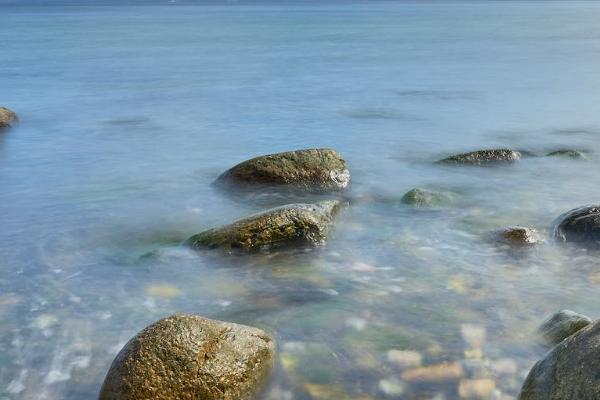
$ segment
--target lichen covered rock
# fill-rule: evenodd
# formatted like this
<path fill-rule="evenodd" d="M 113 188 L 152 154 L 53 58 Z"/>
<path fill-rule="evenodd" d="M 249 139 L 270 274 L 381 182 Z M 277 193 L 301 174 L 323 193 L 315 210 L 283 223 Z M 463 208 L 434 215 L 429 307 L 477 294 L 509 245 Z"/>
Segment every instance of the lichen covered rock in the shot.
<path fill-rule="evenodd" d="M 293 244 L 301 244 L 318 245 L 324 243 L 333 222 L 333 218 L 340 207 L 340 201 L 324 201 L 314 204 L 292 204 L 279 207 L 245 218 L 225 226 L 208 230 L 191 237 L 186 241 L 187 245 L 197 249 L 210 248 L 239 249 L 248 251 Z"/>
<path fill-rule="evenodd" d="M 453 201 L 453 196 L 449 193 L 441 192 L 418 188 L 414 188 L 409 191 L 402 197 L 401 201 L 402 203 L 412 205 L 418 207 L 430 207 L 443 206 L 448 204 Z"/>
<path fill-rule="evenodd" d="M 487 150 L 482 150 L 460 154 L 451 156 L 441 160 L 437 163 L 452 165 L 465 165 L 480 166 L 507 163 L 512 163 L 521 159 L 521 153 L 510 149 L 489 149 Z"/>
<path fill-rule="evenodd" d="M 174 315 L 156 322 L 139 333 L 126 344 L 112 363 L 100 392 L 99 400 L 245 400 L 252 399 L 264 382 L 274 364 L 274 342 L 264 331 L 251 327 L 230 323 L 206 319 L 196 315 Z"/>
<path fill-rule="evenodd" d="M 560 241 L 578 243 L 587 247 L 591 247 L 595 248 L 600 247 L 600 206 L 594 205 L 574 209 L 563 214 L 555 221 L 553 233 L 555 238 Z"/>
<path fill-rule="evenodd" d="M 600 322 L 595 322 L 580 330 L 558 344 L 540 361 L 534 365 L 524 383 L 518 400 L 596 400 L 600 398 Z"/>
<path fill-rule="evenodd" d="M 244 186 L 253 185 L 278 186 L 282 185 L 304 190 L 333 191 L 345 189 L 350 184 L 350 174 L 345 161 L 337 151 L 330 149 L 306 149 L 261 156 L 245 161 L 235 166 L 221 175 L 217 182 Z"/>
<path fill-rule="evenodd" d="M 0 107 L 0 130 L 13 126 L 18 122 L 18 118 L 16 113 L 4 107 Z"/>
<path fill-rule="evenodd" d="M 591 319 L 585 316 L 569 310 L 562 310 L 556 313 L 555 313 L 545 320 L 540 327 L 539 330 L 545 342 L 549 345 L 554 345 L 559 343 L 563 340 L 592 323 Z"/>

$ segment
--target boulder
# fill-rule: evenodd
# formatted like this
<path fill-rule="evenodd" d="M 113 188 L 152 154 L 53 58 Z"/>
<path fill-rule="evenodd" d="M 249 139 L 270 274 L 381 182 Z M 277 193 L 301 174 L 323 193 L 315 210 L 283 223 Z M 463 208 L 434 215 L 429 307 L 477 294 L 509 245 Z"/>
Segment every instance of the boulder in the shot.
<path fill-rule="evenodd" d="M 577 208 L 569 211 L 560 216 L 554 223 L 553 235 L 557 240 L 565 242 L 572 242 L 581 244 L 588 247 L 598 248 L 600 244 L 600 206 L 595 205 Z"/>
<path fill-rule="evenodd" d="M 231 224 L 205 231 L 191 237 L 186 241 L 187 245 L 197 249 L 208 248 L 240 249 L 249 251 L 293 244 L 301 244 L 318 245 L 325 242 L 335 215 L 340 207 L 340 201 L 325 201 L 314 204 L 292 204 L 279 207 L 236 221 Z"/>
<path fill-rule="evenodd" d="M 563 149 L 559 150 L 556 150 L 545 155 L 547 156 L 554 157 L 558 157 L 574 159 L 582 159 L 587 158 L 584 152 L 578 150 L 568 149 Z"/>
<path fill-rule="evenodd" d="M 13 126 L 18 122 L 18 118 L 16 113 L 4 107 L 0 107 L 0 130 Z"/>
<path fill-rule="evenodd" d="M 578 331 L 558 344 L 540 361 L 533 366 L 523 385 L 518 400 L 595 400 L 600 399 L 600 320 Z"/>
<path fill-rule="evenodd" d="M 521 153 L 510 149 L 489 149 L 487 150 L 482 150 L 460 154 L 451 156 L 441 160 L 437 163 L 453 165 L 467 165 L 480 166 L 507 163 L 512 163 L 521 159 Z"/>
<path fill-rule="evenodd" d="M 545 242 L 542 236 L 537 230 L 533 228 L 518 226 L 503 228 L 497 232 L 497 238 L 502 243 L 511 246 L 529 246 Z"/>
<path fill-rule="evenodd" d="M 169 400 L 243 400 L 252 399 L 262 386 L 274 364 L 274 354 L 275 344 L 271 337 L 262 330 L 246 326 L 207 319 L 194 315 L 174 315 L 160 320 L 146 328 L 129 341 L 117 355 L 108 372 L 100 392 L 99 400 L 140 400 L 144 399 Z"/>
<path fill-rule="evenodd" d="M 350 182 L 350 174 L 345 161 L 337 151 L 330 149 L 306 149 L 261 156 L 245 161 L 235 166 L 221 175 L 217 181 L 230 184 L 243 185 L 286 186 L 309 191 L 338 191 L 346 188 Z"/>
<path fill-rule="evenodd" d="M 433 191 L 425 189 L 418 188 L 414 188 L 409 191 L 402 197 L 401 202 L 405 204 L 413 205 L 417 207 L 429 207 L 442 206 L 447 204 L 452 201 L 452 195 L 448 193 Z"/>
<path fill-rule="evenodd" d="M 585 316 L 574 312 L 570 310 L 561 310 L 547 318 L 542 324 L 539 329 L 542 336 L 547 344 L 552 346 L 557 344 L 593 322 L 591 319 Z"/>

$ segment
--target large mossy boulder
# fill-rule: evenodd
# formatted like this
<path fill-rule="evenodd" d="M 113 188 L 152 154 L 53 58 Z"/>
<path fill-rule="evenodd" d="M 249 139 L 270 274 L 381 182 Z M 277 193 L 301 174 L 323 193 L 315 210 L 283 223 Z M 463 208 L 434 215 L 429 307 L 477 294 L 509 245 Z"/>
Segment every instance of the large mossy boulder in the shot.
<path fill-rule="evenodd" d="M 570 310 L 562 310 L 555 313 L 546 319 L 539 328 L 539 330 L 546 344 L 553 346 L 587 326 L 593 322 L 591 319 L 583 315 Z"/>
<path fill-rule="evenodd" d="M 334 200 L 310 204 L 292 204 L 279 207 L 239 220 L 231 224 L 205 231 L 191 237 L 185 243 L 195 249 L 212 248 L 237 249 L 250 251 L 266 248 L 278 247 L 293 244 L 301 244 L 318 245 L 324 243 L 333 222 L 334 217 L 340 207 L 340 202 Z"/>
<path fill-rule="evenodd" d="M 271 337 L 263 331 L 256 328 L 230 323 L 212 320 L 193 315 L 174 315 L 158 321 L 139 333 L 126 344 L 113 361 L 100 392 L 99 400 L 245 400 L 252 399 L 260 389 L 273 366 L 275 345 Z"/>
<path fill-rule="evenodd" d="M 0 130 L 13 126 L 18 122 L 18 118 L 16 113 L 4 107 L 0 107 Z"/>
<path fill-rule="evenodd" d="M 224 173 L 218 178 L 218 182 L 245 187 L 249 185 L 276 186 L 285 186 L 297 189 L 313 191 L 338 191 L 346 188 L 350 182 L 350 174 L 345 161 L 337 151 L 330 149 L 306 149 L 261 156 L 242 162 Z"/>
<path fill-rule="evenodd" d="M 524 383 L 518 400 L 600 400 L 600 320 L 575 333 L 558 344 L 540 361 L 534 365 Z"/>
<path fill-rule="evenodd" d="M 578 243 L 587 247 L 596 248 L 600 247 L 600 205 L 594 205 L 577 208 L 569 211 L 560 216 L 555 222 L 553 232 L 555 238 L 560 241 Z"/>
<path fill-rule="evenodd" d="M 437 162 L 441 164 L 454 165 L 463 165 L 482 166 L 500 164 L 512 163 L 521 159 L 521 153 L 510 149 L 489 149 L 485 150 L 482 150 L 455 155 L 446 158 Z"/>
<path fill-rule="evenodd" d="M 401 199 L 402 203 L 419 207 L 438 207 L 447 205 L 452 202 L 454 196 L 450 193 L 442 192 L 419 188 L 414 188 L 407 192 Z"/>

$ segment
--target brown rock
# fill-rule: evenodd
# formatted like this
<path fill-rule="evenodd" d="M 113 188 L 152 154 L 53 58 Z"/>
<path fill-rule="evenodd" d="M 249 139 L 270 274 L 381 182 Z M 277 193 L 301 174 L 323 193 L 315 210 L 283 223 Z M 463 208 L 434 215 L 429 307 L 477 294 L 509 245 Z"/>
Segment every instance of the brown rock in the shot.
<path fill-rule="evenodd" d="M 6 128 L 13 126 L 18 122 L 18 118 L 16 113 L 4 107 L 0 107 L 0 130 Z"/>
<path fill-rule="evenodd" d="M 274 363 L 274 342 L 264 331 L 251 327 L 206 319 L 196 315 L 174 315 L 158 321 L 146 328 L 129 341 L 119 353 L 111 365 L 100 392 L 99 400 L 245 400 L 252 399 L 259 390 L 269 373 Z"/>

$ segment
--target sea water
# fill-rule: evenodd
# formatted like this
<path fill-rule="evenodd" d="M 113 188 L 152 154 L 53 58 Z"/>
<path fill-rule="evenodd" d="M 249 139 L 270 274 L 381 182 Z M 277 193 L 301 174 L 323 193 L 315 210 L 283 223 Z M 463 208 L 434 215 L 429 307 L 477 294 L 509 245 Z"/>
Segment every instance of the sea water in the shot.
<path fill-rule="evenodd" d="M 550 224 L 564 211 L 600 200 L 600 4 L 591 1 L 513 2 L 232 3 L 207 5 L 180 1 L 172 4 L 67 6 L 48 3 L 0 5 L 0 104 L 19 112 L 21 125 L 0 134 L 0 399 L 94 399 L 114 356 L 129 338 L 151 322 L 178 311 L 257 326 L 269 331 L 278 342 L 278 363 L 261 399 L 458 399 L 477 378 L 488 394 L 513 399 L 531 365 L 545 354 L 535 329 L 547 314 L 565 308 L 599 318 L 600 280 L 598 254 L 553 243 Z M 236 163 L 261 154 L 312 147 L 334 147 L 342 153 L 352 173 L 352 186 L 342 197 L 349 205 L 339 214 L 328 243 L 320 248 L 264 252 L 242 256 L 192 251 L 177 245 L 194 233 L 281 204 L 337 197 L 264 193 L 238 197 L 210 185 L 219 174 Z M 492 168 L 443 167 L 433 162 L 452 153 L 503 146 L 536 154 L 510 166 Z M 491 231 L 516 224 L 535 227 L 547 236 L 546 244 L 516 252 L 489 240 Z M 453 192 L 456 200 L 442 208 L 416 208 L 400 203 L 401 196 L 414 186 Z M 542 156 L 563 148 L 586 150 L 586 158 L 578 160 Z M 412 371 L 419 366 L 451 369 L 442 380 L 429 370 Z"/>

